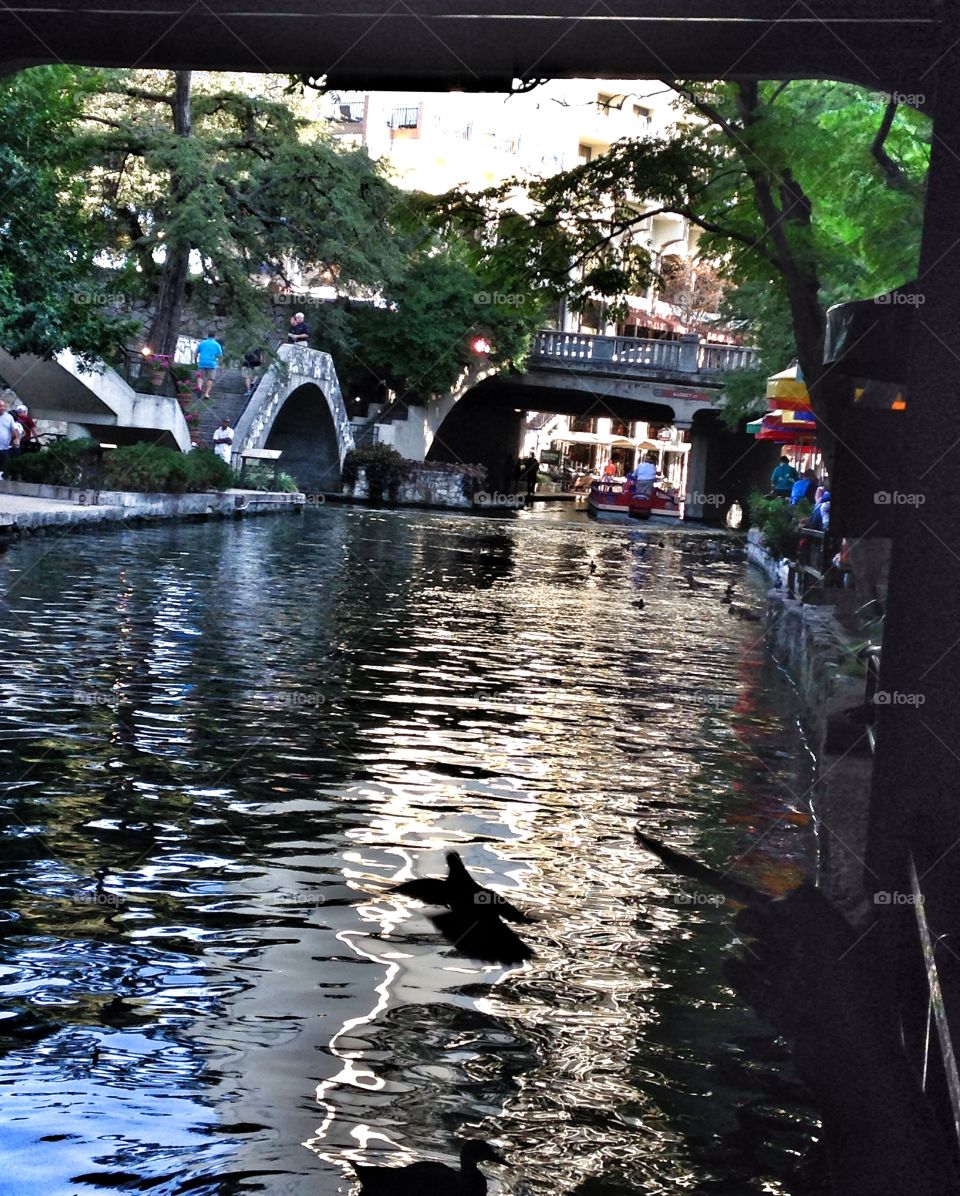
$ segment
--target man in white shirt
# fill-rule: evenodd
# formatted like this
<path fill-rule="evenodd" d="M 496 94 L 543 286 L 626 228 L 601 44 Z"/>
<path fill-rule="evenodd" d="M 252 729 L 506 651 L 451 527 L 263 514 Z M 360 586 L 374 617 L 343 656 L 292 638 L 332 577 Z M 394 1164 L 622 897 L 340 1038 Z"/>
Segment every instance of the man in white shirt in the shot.
<path fill-rule="evenodd" d="M 0 476 L 2 476 L 4 465 L 10 454 L 18 449 L 20 438 L 19 426 L 10 413 L 6 411 L 6 403 L 0 398 Z"/>
<path fill-rule="evenodd" d="M 234 436 L 234 432 L 227 418 L 223 418 L 220 427 L 213 432 L 214 452 L 227 464 L 231 463 L 232 444 Z"/>

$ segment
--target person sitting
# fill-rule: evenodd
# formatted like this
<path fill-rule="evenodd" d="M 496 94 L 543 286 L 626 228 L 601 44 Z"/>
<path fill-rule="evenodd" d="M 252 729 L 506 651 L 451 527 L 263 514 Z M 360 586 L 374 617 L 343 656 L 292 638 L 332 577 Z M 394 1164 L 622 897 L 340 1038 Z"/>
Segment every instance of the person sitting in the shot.
<path fill-rule="evenodd" d="M 638 463 L 633 472 L 634 491 L 635 495 L 651 495 L 657 476 L 657 470 L 655 462 L 655 457 L 649 453 L 645 458 Z"/>
<path fill-rule="evenodd" d="M 804 525 L 810 529 L 826 531 L 829 527 L 830 509 L 830 490 L 823 489 L 810 515 Z"/>
<path fill-rule="evenodd" d="M 305 315 L 302 311 L 292 316 L 290 322 L 291 326 L 288 335 L 288 341 L 293 344 L 297 344 L 307 346 L 309 339 L 309 331 L 305 322 Z"/>
<path fill-rule="evenodd" d="M 808 468 L 801 477 L 794 482 L 789 495 L 789 502 L 792 507 L 803 501 L 813 502 L 818 485 L 817 479 L 814 470 Z"/>
<path fill-rule="evenodd" d="M 780 462 L 771 475 L 771 484 L 774 496 L 789 499 L 792 486 L 799 476 L 798 471 L 791 465 L 787 456 L 782 455 Z"/>

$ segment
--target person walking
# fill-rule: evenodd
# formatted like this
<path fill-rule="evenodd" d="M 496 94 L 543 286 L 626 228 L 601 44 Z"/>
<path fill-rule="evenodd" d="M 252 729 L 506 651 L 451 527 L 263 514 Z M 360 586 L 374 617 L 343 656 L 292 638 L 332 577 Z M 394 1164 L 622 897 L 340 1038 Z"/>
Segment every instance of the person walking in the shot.
<path fill-rule="evenodd" d="M 243 357 L 242 372 L 245 387 L 244 398 L 248 399 L 251 397 L 256 384 L 256 371 L 262 366 L 262 350 L 258 347 L 247 350 Z"/>
<path fill-rule="evenodd" d="M 234 431 L 230 425 L 228 419 L 224 416 L 219 427 L 213 432 L 214 451 L 228 466 L 231 462 L 232 446 L 234 435 Z"/>
<path fill-rule="evenodd" d="M 523 463 L 523 475 L 526 486 L 526 496 L 529 498 L 534 496 L 536 489 L 537 477 L 539 470 L 539 462 L 532 451 Z"/>
<path fill-rule="evenodd" d="M 200 372 L 202 385 L 201 398 L 205 399 L 209 398 L 213 387 L 217 371 L 223 357 L 223 349 L 212 330 L 207 332 L 206 338 L 198 344 L 195 356 L 196 363 Z"/>

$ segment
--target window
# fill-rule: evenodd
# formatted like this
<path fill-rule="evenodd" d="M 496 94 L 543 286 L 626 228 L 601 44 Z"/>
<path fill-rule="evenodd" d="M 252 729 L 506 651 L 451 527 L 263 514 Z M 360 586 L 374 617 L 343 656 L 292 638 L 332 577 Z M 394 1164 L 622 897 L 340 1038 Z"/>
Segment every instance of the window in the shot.
<path fill-rule="evenodd" d="M 632 109 L 634 118 L 640 125 L 643 130 L 649 129 L 651 122 L 651 110 L 638 104 L 634 104 Z"/>
<path fill-rule="evenodd" d="M 578 159 L 580 163 L 587 163 L 591 161 L 593 152 L 593 147 L 585 144 L 580 144 L 578 147 Z"/>
<path fill-rule="evenodd" d="M 418 127 L 420 110 L 419 105 L 410 107 L 398 107 L 393 109 L 388 123 L 391 129 L 414 129 Z"/>
<path fill-rule="evenodd" d="M 611 115 L 611 109 L 614 105 L 615 96 L 604 93 L 600 93 L 597 98 L 596 105 L 598 114 L 605 117 Z"/>
<path fill-rule="evenodd" d="M 577 416 L 570 419 L 570 430 L 574 432 L 579 432 L 594 433 L 596 430 L 596 419 L 586 416 Z"/>

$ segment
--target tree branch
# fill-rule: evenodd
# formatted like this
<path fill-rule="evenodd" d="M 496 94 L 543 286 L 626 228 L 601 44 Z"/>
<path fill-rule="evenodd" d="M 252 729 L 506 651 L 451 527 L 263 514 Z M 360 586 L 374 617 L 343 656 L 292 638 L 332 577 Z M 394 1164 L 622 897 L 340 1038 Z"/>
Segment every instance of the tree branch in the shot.
<path fill-rule="evenodd" d="M 144 100 L 146 102 L 164 104 L 173 107 L 175 100 L 175 96 L 171 94 L 154 93 L 140 88 L 129 86 L 124 86 L 116 89 L 116 93 L 125 95 L 131 98 Z"/>
<path fill-rule="evenodd" d="M 717 124 L 728 137 L 735 141 L 739 141 L 739 130 L 730 122 L 712 105 L 696 96 L 691 90 L 676 82 L 660 78 L 661 82 L 683 97 L 698 111 L 713 123 Z"/>
<path fill-rule="evenodd" d="M 893 189 L 915 193 L 919 190 L 893 158 L 886 151 L 885 142 L 890 132 L 897 110 L 898 104 L 895 98 L 891 98 L 887 103 L 879 129 L 871 145 L 871 153 L 883 173 L 887 185 Z"/>

